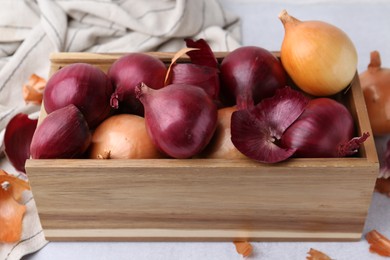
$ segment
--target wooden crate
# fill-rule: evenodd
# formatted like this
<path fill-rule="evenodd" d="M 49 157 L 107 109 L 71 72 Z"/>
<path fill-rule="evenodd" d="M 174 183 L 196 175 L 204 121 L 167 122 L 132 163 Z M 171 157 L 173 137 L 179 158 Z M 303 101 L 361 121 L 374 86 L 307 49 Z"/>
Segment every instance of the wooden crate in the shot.
<path fill-rule="evenodd" d="M 310 159 L 296 158 L 272 165 L 261 164 L 251 160 L 195 159 L 113 160 L 28 160 L 26 167 L 46 238 L 51 241 L 228 241 L 237 240 L 260 241 L 355 241 L 360 239 L 370 203 L 379 165 L 373 140 L 371 136 L 363 145 L 358 156 L 350 158 L 314 158 Z M 105 71 L 122 54 L 58 53 L 51 56 L 52 72 L 70 63 L 85 62 L 98 66 Z M 359 134 L 371 131 L 358 76 L 356 74 L 352 86 L 342 98 L 353 114 Z M 168 63 L 172 53 L 152 53 Z M 219 60 L 227 53 L 216 53 Z"/>

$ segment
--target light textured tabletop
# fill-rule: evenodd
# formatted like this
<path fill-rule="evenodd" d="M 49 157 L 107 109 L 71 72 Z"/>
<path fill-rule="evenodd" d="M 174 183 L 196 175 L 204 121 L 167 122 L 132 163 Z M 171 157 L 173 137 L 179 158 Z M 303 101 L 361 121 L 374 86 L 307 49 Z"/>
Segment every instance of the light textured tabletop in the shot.
<path fill-rule="evenodd" d="M 323 20 L 338 26 L 346 32 L 355 44 L 358 52 L 359 58 L 358 68 L 359 72 L 365 70 L 369 60 L 369 53 L 373 50 L 377 50 L 381 53 L 383 66 L 390 67 L 390 1 L 287 1 L 255 1 L 221 0 L 222 6 L 241 17 L 243 45 L 256 45 L 271 50 L 280 50 L 283 34 L 283 27 L 277 17 L 279 12 L 283 9 L 302 20 Z M 52 242 L 38 252 L 24 258 L 29 260 L 64 259 L 135 259 L 139 260 L 148 259 L 241 259 L 241 256 L 236 253 L 233 243 L 224 242 L 204 243 L 181 243 L 168 242 L 140 243 L 56 243 Z M 363 239 L 358 242 L 349 243 L 311 242 L 300 243 L 296 242 L 274 243 L 252 243 L 254 247 L 254 254 L 248 259 L 264 259 L 268 260 L 293 259 L 305 259 L 307 253 L 311 247 L 325 252 L 334 259 L 385 259 L 369 252 L 367 242 Z M 374 193 L 373 198 L 364 232 L 367 232 L 375 228 L 390 238 L 390 199 L 380 194 Z"/>

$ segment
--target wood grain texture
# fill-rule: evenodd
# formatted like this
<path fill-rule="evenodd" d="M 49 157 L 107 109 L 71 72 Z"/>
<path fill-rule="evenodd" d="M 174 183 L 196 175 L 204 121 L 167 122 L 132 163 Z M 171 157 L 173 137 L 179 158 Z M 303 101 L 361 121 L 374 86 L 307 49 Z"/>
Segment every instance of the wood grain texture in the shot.
<path fill-rule="evenodd" d="M 45 229 L 45 235 L 51 238 L 51 241 L 91 241 L 144 241 L 148 242 L 153 241 L 188 241 L 192 242 L 197 241 L 201 242 L 206 240 L 215 242 L 224 241 L 228 242 L 233 241 L 264 241 L 268 242 L 277 241 L 333 241 L 355 241 L 359 240 L 361 236 L 360 232 L 354 233 L 320 232 L 319 233 L 296 231 L 292 232 L 288 231 L 279 231 L 275 230 L 269 231 L 240 230 L 200 229 L 146 229 Z"/>
<path fill-rule="evenodd" d="M 46 237 L 52 241 L 231 241 L 239 239 L 257 241 L 352 241 L 360 239 L 379 167 L 374 142 L 372 136 L 364 144 L 358 156 L 350 158 L 316 158 L 310 159 L 296 158 L 272 165 L 258 163 L 248 159 L 235 160 L 205 159 L 105 160 L 27 160 L 26 167 Z M 335 97 L 344 102 L 351 111 L 357 126 L 357 134 L 371 132 L 363 96 L 357 74 L 349 90 Z M 87 62 L 105 70 L 122 54 L 59 53 L 52 55 L 52 73 L 67 64 L 77 62 Z M 172 54 L 166 53 L 150 53 L 168 62 Z M 217 58 L 222 59 L 226 53 L 220 53 Z"/>

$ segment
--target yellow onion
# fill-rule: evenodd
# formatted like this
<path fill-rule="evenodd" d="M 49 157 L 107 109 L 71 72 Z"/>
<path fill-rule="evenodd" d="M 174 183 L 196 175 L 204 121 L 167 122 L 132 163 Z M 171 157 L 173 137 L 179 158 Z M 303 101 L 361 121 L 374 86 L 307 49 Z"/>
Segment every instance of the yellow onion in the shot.
<path fill-rule="evenodd" d="M 205 150 L 201 153 L 199 157 L 203 158 L 224 159 L 237 159 L 248 158 L 238 150 L 234 145 L 231 140 L 231 117 L 233 112 L 237 111 L 236 105 L 230 107 L 225 107 L 218 110 L 217 127 L 213 137 L 208 145 Z"/>
<path fill-rule="evenodd" d="M 381 61 L 379 51 L 372 51 L 370 54 L 370 62 L 366 71 L 362 72 L 359 76 L 361 85 L 363 91 L 372 129 L 374 135 L 384 135 L 390 133 L 390 69 L 381 67 Z"/>
<path fill-rule="evenodd" d="M 347 87 L 351 82 L 357 70 L 357 54 L 355 46 L 345 32 L 333 25 L 320 21 L 301 21 L 291 16 L 284 9 L 279 15 L 279 19 L 282 21 L 285 31 L 284 37 L 281 48 L 281 60 L 284 67 L 289 75 L 297 86 L 307 93 L 316 96 L 327 96 L 335 94 Z"/>
<path fill-rule="evenodd" d="M 144 118 L 136 115 L 126 114 L 118 114 L 110 117 L 103 121 L 95 130 L 92 136 L 92 141 L 90 147 L 90 152 L 89 157 L 93 159 L 142 159 L 163 158 L 162 154 L 157 149 L 152 142 L 146 130 L 145 122 Z"/>

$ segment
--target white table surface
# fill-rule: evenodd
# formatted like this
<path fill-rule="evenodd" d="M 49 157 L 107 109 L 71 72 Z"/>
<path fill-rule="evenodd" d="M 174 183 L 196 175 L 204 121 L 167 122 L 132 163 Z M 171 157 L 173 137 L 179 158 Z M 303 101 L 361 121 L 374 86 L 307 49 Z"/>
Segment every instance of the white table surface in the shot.
<path fill-rule="evenodd" d="M 280 1 L 255 1 L 221 0 L 222 6 L 242 17 L 242 45 L 256 45 L 271 50 L 279 50 L 283 37 L 283 27 L 277 16 L 282 9 L 286 9 L 290 14 L 302 20 L 323 20 L 338 26 L 346 32 L 355 44 L 359 57 L 358 71 L 362 72 L 366 67 L 369 61 L 369 53 L 373 50 L 377 50 L 381 53 L 382 63 L 385 67 L 390 67 L 390 1 L 355 1 L 351 0 L 339 1 L 294 1 L 290 0 Z M 242 259 L 236 252 L 233 243 L 227 242 L 200 243 L 186 242 L 156 242 L 148 243 L 144 242 L 126 243 L 121 242 L 79 243 L 67 243 L 51 242 L 38 252 L 23 258 L 27 260 L 78 259 L 139 259 L 225 259 Z M 249 259 L 279 260 L 284 259 L 305 259 L 307 253 L 311 247 L 323 251 L 335 259 L 386 259 L 369 252 L 367 243 L 362 237 L 361 241 L 352 243 L 310 242 L 301 243 L 297 242 L 274 242 L 252 243 L 254 247 L 254 253 Z M 373 198 L 364 230 L 364 234 L 374 228 L 390 238 L 390 199 L 380 194 L 374 193 Z"/>

